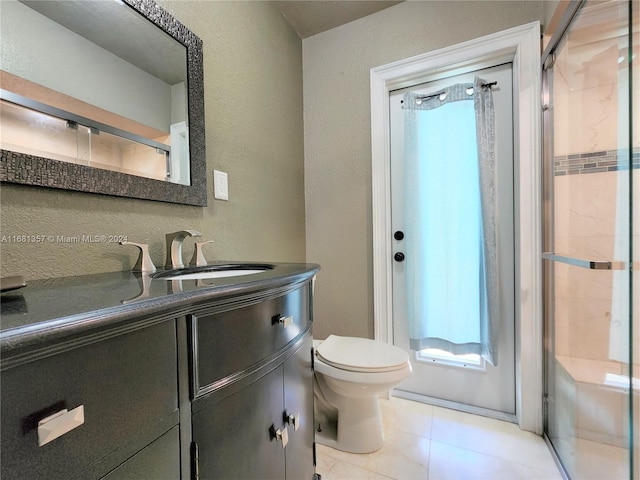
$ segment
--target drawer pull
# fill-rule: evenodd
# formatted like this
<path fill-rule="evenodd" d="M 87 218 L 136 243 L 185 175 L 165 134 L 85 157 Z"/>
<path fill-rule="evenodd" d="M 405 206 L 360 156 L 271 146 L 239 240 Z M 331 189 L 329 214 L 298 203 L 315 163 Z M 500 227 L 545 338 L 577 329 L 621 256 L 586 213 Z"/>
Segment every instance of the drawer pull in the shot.
<path fill-rule="evenodd" d="M 294 322 L 293 316 L 275 315 L 277 316 L 272 317 L 272 324 L 276 324 L 281 325 L 285 328 L 291 326 Z"/>
<path fill-rule="evenodd" d="M 37 430 L 38 434 L 38 446 L 42 446 L 50 442 L 72 430 L 84 423 L 84 406 L 81 405 L 70 411 L 64 409 L 39 421 Z"/>
<path fill-rule="evenodd" d="M 285 411 L 286 421 L 288 424 L 293 426 L 294 431 L 298 431 L 300 424 L 300 414 L 298 413 L 286 415 Z"/>

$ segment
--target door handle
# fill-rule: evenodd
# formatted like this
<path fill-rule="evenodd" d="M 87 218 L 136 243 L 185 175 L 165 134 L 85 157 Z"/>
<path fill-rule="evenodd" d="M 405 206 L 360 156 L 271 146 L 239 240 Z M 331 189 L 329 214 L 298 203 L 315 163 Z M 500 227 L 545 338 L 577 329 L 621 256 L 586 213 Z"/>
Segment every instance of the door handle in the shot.
<path fill-rule="evenodd" d="M 624 261 L 610 261 L 606 260 L 602 261 L 582 259 L 560 255 L 550 252 L 544 252 L 541 258 L 548 260 L 558 262 L 593 270 L 624 270 L 626 267 Z"/>
<path fill-rule="evenodd" d="M 405 259 L 405 255 L 401 252 L 396 252 L 394 256 L 394 260 L 398 262 L 403 262 Z"/>

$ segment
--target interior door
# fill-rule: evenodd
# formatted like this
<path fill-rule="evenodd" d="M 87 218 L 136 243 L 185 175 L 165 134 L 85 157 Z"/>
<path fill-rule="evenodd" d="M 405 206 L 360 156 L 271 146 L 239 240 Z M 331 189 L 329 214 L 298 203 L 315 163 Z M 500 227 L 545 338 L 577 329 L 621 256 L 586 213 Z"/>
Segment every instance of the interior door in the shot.
<path fill-rule="evenodd" d="M 515 319 L 514 296 L 515 259 L 514 250 L 514 184 L 512 70 L 511 64 L 503 64 L 390 92 L 391 196 L 392 230 L 394 258 L 389 259 L 393 264 L 393 328 L 394 344 L 408 351 L 414 372 L 393 391 L 395 395 L 427 397 L 515 415 L 515 366 L 514 341 Z M 460 83 L 472 83 L 476 75 L 489 82 L 498 82 L 492 89 L 495 109 L 496 155 L 496 219 L 499 273 L 499 294 L 501 310 L 499 351 L 500 361 L 494 366 L 475 357 L 442 355 L 438 352 L 410 350 L 405 299 L 406 277 L 406 265 L 413 260 L 403 254 L 403 244 L 406 240 L 401 233 L 404 229 L 404 206 L 410 203 L 404 183 L 404 119 L 401 99 L 406 92 L 430 95 L 445 87 Z M 447 161 L 442 159 L 429 159 L 429 161 Z"/>

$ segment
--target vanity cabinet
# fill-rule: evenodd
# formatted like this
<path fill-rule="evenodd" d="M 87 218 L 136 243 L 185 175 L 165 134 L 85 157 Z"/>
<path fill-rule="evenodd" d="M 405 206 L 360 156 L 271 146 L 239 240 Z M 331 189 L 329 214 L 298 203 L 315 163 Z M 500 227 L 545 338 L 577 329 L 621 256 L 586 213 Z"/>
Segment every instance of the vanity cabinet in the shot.
<path fill-rule="evenodd" d="M 2 371 L 1 384 L 2 443 L 1 476 L 2 480 L 100 478 L 145 448 L 178 424 L 176 341 L 175 322 L 167 321 L 51 355 L 43 351 L 33 353 L 33 358 L 26 357 L 23 362 Z M 43 442 L 61 432 L 71 428 L 65 433 L 47 443 Z M 42 421 L 58 414 L 58 418 L 45 423 Z M 143 474 L 127 478 L 149 478 Z M 175 476 L 166 475 L 158 478 L 176 479 Z M 178 455 L 173 455 L 178 466 Z"/>
<path fill-rule="evenodd" d="M 14 317 L 8 316 L 17 298 L 3 294 L 3 323 L 17 325 L 34 312 L 48 313 L 52 299 L 65 294 L 67 302 L 48 323 L 39 319 L 1 331 L 0 383 L 1 439 L 0 478 L 4 480 L 101 479 L 110 480 L 315 479 L 312 348 L 312 279 L 317 266 L 284 265 L 265 275 L 265 280 L 202 288 L 185 282 L 177 295 L 168 283 L 150 283 L 149 297 L 137 302 L 126 302 L 140 285 L 135 276 L 130 288 L 120 288 L 123 274 L 45 282 L 41 289 L 26 290 Z M 89 304 L 96 296 L 113 294 L 114 299 L 100 302 L 107 307 L 80 315 L 74 312 L 75 305 Z M 278 270 L 289 272 L 287 277 L 278 276 Z"/>

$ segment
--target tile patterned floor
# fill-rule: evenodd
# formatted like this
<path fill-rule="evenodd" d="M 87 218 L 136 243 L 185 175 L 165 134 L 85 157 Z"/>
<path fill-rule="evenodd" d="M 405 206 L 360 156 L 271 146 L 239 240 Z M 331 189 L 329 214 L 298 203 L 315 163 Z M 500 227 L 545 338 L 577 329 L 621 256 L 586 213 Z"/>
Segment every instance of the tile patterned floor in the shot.
<path fill-rule="evenodd" d="M 393 397 L 389 400 L 381 399 L 386 441 L 382 449 L 371 454 L 350 454 L 317 444 L 317 472 L 326 480 L 378 479 L 417 480 L 562 480 L 561 476 L 543 439 L 531 433 L 522 431 L 514 424 Z"/>

